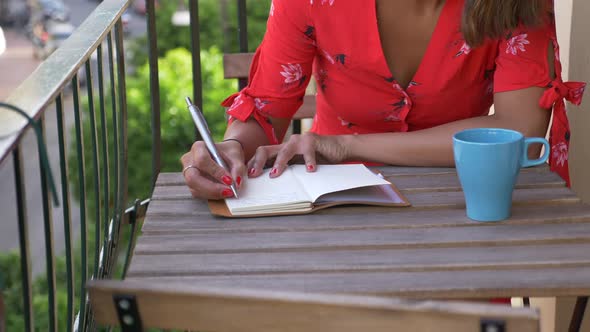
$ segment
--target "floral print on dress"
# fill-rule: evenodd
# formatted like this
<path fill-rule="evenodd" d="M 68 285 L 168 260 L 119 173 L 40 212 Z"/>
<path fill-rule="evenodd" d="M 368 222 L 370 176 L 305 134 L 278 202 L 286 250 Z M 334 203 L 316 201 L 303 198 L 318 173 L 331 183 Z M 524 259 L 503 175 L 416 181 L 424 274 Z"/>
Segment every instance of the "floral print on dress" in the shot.
<path fill-rule="evenodd" d="M 394 111 L 398 111 L 402 109 L 409 103 L 407 101 L 408 99 L 404 97 L 397 102 L 392 104 L 391 105 L 395 107 Z"/>
<path fill-rule="evenodd" d="M 402 120 L 399 117 L 399 112 L 397 112 L 393 111 L 385 116 L 384 121 L 387 122 L 397 122 Z"/>
<path fill-rule="evenodd" d="M 461 56 L 461 55 L 465 55 L 469 54 L 472 50 L 472 48 L 465 42 L 463 42 L 463 44 L 459 51 L 455 54 L 454 58 Z"/>
<path fill-rule="evenodd" d="M 525 44 L 526 45 L 530 44 L 530 43 L 528 39 L 527 40 L 528 34 L 524 33 L 519 35 L 510 38 L 510 35 L 507 44 L 506 53 L 508 54 L 517 55 L 519 51 L 520 52 L 526 52 Z"/>
<path fill-rule="evenodd" d="M 335 0 L 321 0 L 321 5 L 325 5 L 328 2 L 331 7 L 334 4 Z M 310 0 L 310 4 L 312 5 L 314 4 L 314 0 Z"/>
<path fill-rule="evenodd" d="M 286 65 L 281 65 L 281 66 L 283 70 L 279 73 L 285 78 L 284 81 L 285 84 L 299 83 L 299 85 L 303 84 L 306 78 L 303 74 L 303 70 L 300 64 L 288 64 Z"/>
<path fill-rule="evenodd" d="M 324 49 L 321 49 L 321 55 L 331 64 L 335 64 L 336 62 L 334 58 L 333 58 L 329 52 Z"/>
<path fill-rule="evenodd" d="M 563 166 L 568 160 L 568 148 L 565 142 L 561 142 L 559 143 L 554 145 L 552 148 L 553 159 L 558 166 Z"/>
<path fill-rule="evenodd" d="M 319 69 L 316 73 L 315 75 L 317 83 L 321 90 L 323 91 L 325 90 L 327 85 L 326 83 L 328 79 L 328 71 L 324 69 Z"/>
<path fill-rule="evenodd" d="M 244 102 L 241 97 L 242 97 L 240 93 L 239 95 L 236 96 L 232 104 L 228 110 L 227 111 L 228 113 L 231 112 L 236 109 L 244 103 Z"/>
<path fill-rule="evenodd" d="M 586 86 L 584 85 L 577 88 L 571 89 L 570 92 L 571 99 L 575 101 L 577 100 L 581 100 L 584 94 Z"/>
<path fill-rule="evenodd" d="M 315 41 L 315 28 L 313 26 L 309 25 L 307 25 L 304 32 L 305 36 L 314 41 Z"/>
<path fill-rule="evenodd" d="M 346 59 L 346 55 L 344 54 L 336 54 L 334 57 L 337 63 L 339 63 L 343 65 L 345 65 Z"/>
<path fill-rule="evenodd" d="M 338 116 L 338 120 L 339 120 L 341 125 L 349 129 L 356 125 L 355 124 L 343 119 L 342 117 Z"/>
<path fill-rule="evenodd" d="M 263 109 L 266 105 L 270 103 L 269 101 L 266 101 L 259 98 L 254 98 L 255 106 L 259 111 L 263 110 Z"/>
<path fill-rule="evenodd" d="M 332 55 L 326 50 L 324 49 L 320 49 L 320 53 L 324 59 L 325 58 L 332 65 L 336 64 L 340 64 L 344 66 L 346 63 L 347 55 L 345 54 L 340 53 Z"/>

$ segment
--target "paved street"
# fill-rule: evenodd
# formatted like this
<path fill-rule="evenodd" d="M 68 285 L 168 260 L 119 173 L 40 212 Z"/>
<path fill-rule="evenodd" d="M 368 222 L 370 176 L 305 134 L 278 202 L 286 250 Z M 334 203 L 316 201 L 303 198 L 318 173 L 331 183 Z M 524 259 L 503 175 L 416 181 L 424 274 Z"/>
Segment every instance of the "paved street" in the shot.
<path fill-rule="evenodd" d="M 27 202 L 27 209 L 29 233 L 29 241 L 33 263 L 33 273 L 38 273 L 43 269 L 45 248 L 42 207 L 41 206 L 42 198 L 40 189 L 39 168 L 36 139 L 32 131 L 29 131 L 22 140 L 21 146 L 23 153 Z M 19 85 L 37 66 L 39 62 L 33 59 L 30 42 L 21 34 L 10 29 L 7 33 L 7 52 L 0 57 L 0 71 L 2 78 L 0 85 L 0 100 L 5 99 L 15 87 Z M 6 162 L 0 166 L 0 252 L 18 247 L 18 230 L 12 158 L 8 158 Z M 59 174 L 54 172 L 59 171 L 59 153 L 57 139 L 57 128 L 55 111 L 52 107 L 47 113 L 46 120 L 46 132 L 48 152 L 54 174 L 59 186 Z M 57 208 L 53 210 L 54 230 L 54 241 L 57 249 L 61 251 L 64 242 L 62 216 L 62 209 Z M 79 228 L 79 215 L 76 202 L 72 202 L 72 216 L 75 233 Z M 66 122 L 69 127 L 73 122 L 71 98 L 66 98 Z"/>
<path fill-rule="evenodd" d="M 43 272 L 45 259 L 43 217 L 41 202 L 40 182 L 38 170 L 39 166 L 37 154 L 37 147 L 34 134 L 30 130 L 23 139 L 21 145 L 24 160 L 27 201 L 27 210 L 30 248 L 33 261 L 33 274 Z M 0 58 L 0 100 L 4 100 L 40 63 L 32 57 L 32 46 L 22 31 L 5 30 L 7 42 L 7 50 Z M 12 158 L 8 158 L 0 167 L 0 252 L 12 249 L 18 248 L 18 236 L 16 202 L 15 197 Z M 52 168 L 58 187 L 58 191 L 61 192 L 59 173 L 59 154 L 58 150 L 56 117 L 54 107 L 50 107 L 46 112 L 46 132 L 48 152 Z M 77 26 L 84 20 L 99 3 L 91 0 L 64 0 L 71 10 L 71 23 Z M 62 251 L 64 242 L 62 208 L 53 208 L 54 230 L 54 241 L 56 249 Z M 71 204 L 72 222 L 74 229 L 74 237 L 79 239 L 79 214 L 77 202 L 72 200 Z M 141 34 L 145 29 L 144 22 L 141 17 L 133 16 L 130 26 L 133 35 Z M 69 128 L 73 124 L 72 103 L 71 96 L 67 95 L 64 101 L 65 105 L 66 123 Z"/>

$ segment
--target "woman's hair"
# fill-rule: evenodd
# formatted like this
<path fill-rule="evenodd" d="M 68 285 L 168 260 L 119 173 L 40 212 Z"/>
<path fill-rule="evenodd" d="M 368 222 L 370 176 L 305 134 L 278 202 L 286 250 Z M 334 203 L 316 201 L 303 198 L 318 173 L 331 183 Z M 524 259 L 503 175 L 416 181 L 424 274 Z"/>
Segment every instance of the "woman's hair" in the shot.
<path fill-rule="evenodd" d="M 537 25 L 543 22 L 549 9 L 549 0 L 466 0 L 464 10 L 462 22 L 462 30 L 466 43 L 474 48 L 479 45 L 487 38 L 499 38 L 509 31 L 516 28 L 520 25 L 531 26 Z"/>

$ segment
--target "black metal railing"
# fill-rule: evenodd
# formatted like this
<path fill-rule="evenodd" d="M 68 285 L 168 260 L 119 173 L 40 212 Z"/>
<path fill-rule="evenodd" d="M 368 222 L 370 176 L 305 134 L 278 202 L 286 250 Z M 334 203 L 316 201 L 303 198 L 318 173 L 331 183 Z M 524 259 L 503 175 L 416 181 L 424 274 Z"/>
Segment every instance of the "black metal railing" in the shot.
<path fill-rule="evenodd" d="M 6 305 L 16 295 L 3 293 L 8 276 L 3 276 L 0 264 L 0 332 L 11 312 L 18 311 L 24 331 L 93 331 L 95 327 L 87 299 L 85 284 L 88 279 L 124 278 L 133 252 L 135 235 L 149 203 L 149 195 L 128 203 L 128 161 L 126 65 L 122 16 L 133 0 L 104 0 L 65 42 L 30 75 L 0 106 L 0 170 L 12 168 L 14 192 L 1 200 L 14 199 L 16 214 L 14 220 L 1 213 L 2 223 L 16 222 L 18 226 L 18 267 L 10 265 L 10 271 L 17 271 L 18 300 L 14 308 Z M 152 189 L 161 167 L 160 93 L 156 28 L 156 3 L 152 0 L 146 0 L 146 15 L 151 121 L 151 185 Z M 199 0 L 188 0 L 192 56 L 193 96 L 194 103 L 202 107 L 203 99 L 200 51 Z M 40 255 L 33 253 L 32 232 L 37 230 L 36 220 L 43 228 L 43 261 L 45 277 L 42 284 L 34 282 L 33 267 Z M 246 0 L 236 0 L 237 10 L 239 52 L 248 52 Z M 38 312 L 34 297 L 39 288 L 43 289 L 41 301 L 46 303 Z M 25 139 L 31 133 L 39 133 L 39 142 L 36 147 Z M 39 177 L 39 183 L 31 185 L 30 177 Z M 31 150 L 39 162 L 32 166 Z M 56 241 L 57 233 L 63 234 L 63 240 Z M 59 292 L 65 291 L 65 299 L 60 299 Z M 241 81 L 238 86 L 243 87 L 247 82 Z M 39 174 L 31 176 L 30 169 Z M 64 300 L 67 306 L 59 308 Z M 26 116 L 17 113 L 20 109 Z M 59 200 L 58 206 L 52 200 Z"/>
<path fill-rule="evenodd" d="M 114 275 L 119 255 L 124 255 L 122 272 L 123 276 L 131 256 L 132 241 L 121 238 L 123 225 L 131 224 L 131 236 L 135 236 L 137 220 L 142 217 L 149 200 L 137 201 L 127 209 L 127 190 L 126 75 L 121 16 L 131 0 L 108 0 L 101 3 L 68 40 L 47 59 L 17 88 L 0 108 L 0 168 L 13 166 L 14 192 L 12 196 L 16 203 L 20 267 L 10 267 L 20 270 L 20 303 L 17 308 L 3 307 L 0 313 L 0 330 L 4 329 L 5 319 L 12 310 L 17 310 L 23 321 L 22 329 L 26 331 L 79 331 L 92 330 L 94 326 L 87 300 L 85 284 L 88 279 L 122 277 Z M 33 283 L 31 243 L 32 220 L 42 219 L 44 249 L 45 285 Z M 39 187 L 31 187 L 27 182 L 26 165 L 31 162 L 31 146 L 24 143 L 25 137 L 35 125 L 41 136 L 37 147 L 39 163 L 38 169 Z M 159 135 L 158 98 L 152 99 L 154 136 L 153 174 L 157 174 L 159 166 Z M 49 123 L 57 128 L 51 128 L 55 135 L 51 140 L 58 151 L 49 155 L 58 155 L 57 171 L 52 173 L 45 163 L 47 156 L 42 153 L 47 147 Z M 54 226 L 63 227 L 63 248 L 65 259 L 65 270 L 57 271 Z M 34 312 L 33 295 L 35 286 L 46 289 L 46 312 Z M 59 211 L 54 211 L 51 198 L 50 179 L 59 183 Z M 58 310 L 58 287 L 65 288 L 67 305 L 64 311 Z M 150 1 L 150 13 L 147 20 L 153 28 L 154 17 L 153 2 Z M 157 65 L 154 72 L 153 96 L 157 96 Z M 40 199 L 28 200 L 27 192 L 40 194 Z M 75 244 L 76 228 L 79 228 L 79 250 Z M 38 216 L 31 212 L 36 205 L 42 205 Z M 35 317 L 43 317 L 42 324 L 35 326 Z M 83 96 L 80 80 L 85 80 L 86 91 Z M 75 142 L 73 152 L 68 150 L 68 141 Z M 85 164 L 85 155 L 90 155 L 91 163 Z M 23 111 L 32 121 L 19 114 L 17 110 Z M 69 135 L 72 115 L 74 131 Z M 0 287 L 6 282 L 0 274 Z M 117 248 L 122 243 L 128 244 L 126 248 Z M 71 178 L 77 178 L 77 183 L 73 186 Z M 59 326 L 59 318 L 66 323 Z M 14 222 L 3 218 L 2 222 Z"/>

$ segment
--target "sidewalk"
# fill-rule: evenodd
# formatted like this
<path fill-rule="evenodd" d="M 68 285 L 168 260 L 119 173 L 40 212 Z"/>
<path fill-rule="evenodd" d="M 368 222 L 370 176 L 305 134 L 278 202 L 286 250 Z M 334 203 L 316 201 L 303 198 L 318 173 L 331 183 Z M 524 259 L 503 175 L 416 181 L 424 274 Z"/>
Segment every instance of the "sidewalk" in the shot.
<path fill-rule="evenodd" d="M 4 32 L 6 40 L 6 51 L 0 57 L 0 100 L 5 100 L 11 93 L 18 86 L 36 69 L 40 61 L 33 59 L 33 52 L 31 43 L 22 32 L 16 31 L 12 29 L 6 29 Z"/>
<path fill-rule="evenodd" d="M 45 249 L 43 212 L 41 203 L 42 199 L 40 188 L 39 167 L 36 139 L 33 131 L 29 130 L 21 140 L 21 151 L 25 160 L 23 165 L 26 197 L 26 208 L 33 275 L 35 276 L 44 271 L 45 261 Z M 6 38 L 7 48 L 5 53 L 0 56 L 0 101 L 5 100 L 37 67 L 41 62 L 33 58 L 32 45 L 23 33 L 10 29 L 4 31 Z M 16 208 L 14 180 L 12 158 L 7 158 L 5 162 L 0 165 L 0 218 L 0 252 L 18 248 L 18 221 Z M 49 159 L 58 191 L 61 192 L 61 184 L 59 180 L 59 143 L 57 137 L 57 125 L 55 113 L 55 107 L 49 107 L 45 119 L 46 131 L 45 133 Z M 62 206 L 52 207 L 53 231 L 55 250 L 56 255 L 62 252 L 65 243 Z M 79 211 L 77 202 L 73 198 L 70 204 L 74 239 L 79 238 Z M 66 95 L 64 102 L 65 125 L 70 129 L 73 123 L 72 98 Z M 66 136 L 69 142 L 71 132 L 68 128 Z"/>

